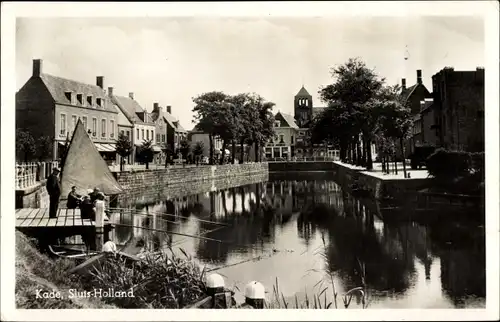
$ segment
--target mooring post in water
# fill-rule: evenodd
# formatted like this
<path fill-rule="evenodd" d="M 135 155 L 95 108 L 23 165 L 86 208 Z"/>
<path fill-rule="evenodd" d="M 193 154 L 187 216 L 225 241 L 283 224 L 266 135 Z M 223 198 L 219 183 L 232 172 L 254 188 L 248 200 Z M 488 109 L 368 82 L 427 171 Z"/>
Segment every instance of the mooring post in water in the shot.
<path fill-rule="evenodd" d="M 251 306 L 256 309 L 263 309 L 264 307 L 265 293 L 265 289 L 263 285 L 259 282 L 255 281 L 251 281 L 253 282 L 248 283 L 245 288 L 245 303 Z"/>
<path fill-rule="evenodd" d="M 105 238 L 104 233 L 104 227 L 105 209 L 105 205 L 104 200 L 98 200 L 100 199 L 96 200 L 95 213 L 96 214 L 95 221 L 95 227 L 96 235 L 95 233 L 96 243 L 96 249 L 97 251 L 101 251 L 104 243 Z"/>

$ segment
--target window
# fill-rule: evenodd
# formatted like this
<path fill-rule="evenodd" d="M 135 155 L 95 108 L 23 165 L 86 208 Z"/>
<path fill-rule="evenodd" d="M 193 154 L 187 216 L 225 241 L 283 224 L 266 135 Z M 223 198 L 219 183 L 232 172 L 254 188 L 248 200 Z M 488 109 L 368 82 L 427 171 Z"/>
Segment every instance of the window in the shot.
<path fill-rule="evenodd" d="M 62 136 L 66 135 L 66 115 L 62 113 L 61 112 L 60 119 L 60 135 Z"/>
<path fill-rule="evenodd" d="M 71 132 L 72 134 L 74 130 L 75 130 L 77 122 L 77 117 L 76 115 L 72 115 L 72 123 Z"/>
<path fill-rule="evenodd" d="M 139 140 L 140 139 L 139 130 L 140 129 L 136 129 L 136 139 Z"/>
<path fill-rule="evenodd" d="M 150 141 L 149 140 L 149 130 L 146 130 L 146 140 Z"/>
<path fill-rule="evenodd" d="M 102 105 L 102 99 L 100 98 L 96 98 L 96 102 L 97 106 L 101 107 Z"/>
<path fill-rule="evenodd" d="M 91 96 L 87 96 L 87 102 L 88 106 L 92 107 L 93 105 L 93 97 Z"/>
<path fill-rule="evenodd" d="M 295 136 L 291 135 L 291 144 L 294 144 L 294 137 Z"/>
<path fill-rule="evenodd" d="M 284 135 L 282 134 L 280 134 L 280 143 L 284 143 Z"/>
<path fill-rule="evenodd" d="M 68 100 L 70 104 L 74 104 L 73 100 L 73 96 L 72 94 L 74 93 L 70 92 L 65 92 L 65 95 Z"/>
<path fill-rule="evenodd" d="M 154 141 L 154 130 L 151 130 L 151 140 Z"/>
<path fill-rule="evenodd" d="M 166 138 L 165 134 L 162 134 L 161 142 L 165 142 L 166 140 L 166 139 L 165 136 Z"/>
<path fill-rule="evenodd" d="M 141 129 L 142 139 L 143 141 L 145 137 L 144 134 L 144 129 Z"/>
<path fill-rule="evenodd" d="M 124 130 L 121 130 L 120 133 L 121 135 L 125 135 Z"/>
<path fill-rule="evenodd" d="M 79 104 L 83 104 L 83 94 L 77 94 L 77 100 Z"/>
<path fill-rule="evenodd" d="M 160 134 L 157 134 L 156 136 L 156 140 L 157 142 L 161 142 L 160 139 Z"/>
<path fill-rule="evenodd" d="M 127 138 L 131 139 L 130 138 L 130 131 L 127 130 L 126 133 Z"/>
<path fill-rule="evenodd" d="M 102 138 L 106 137 L 106 119 L 102 119 L 101 122 L 101 137 L 104 137 Z"/>
<path fill-rule="evenodd" d="M 97 118 L 94 117 L 92 120 L 92 136 L 95 137 L 96 137 L 97 133 Z"/>
<path fill-rule="evenodd" d="M 115 132 L 115 124 L 114 120 L 110 120 L 110 138 L 114 138 Z"/>
<path fill-rule="evenodd" d="M 273 126 L 278 127 L 280 126 L 280 121 L 275 121 L 275 125 Z"/>
<path fill-rule="evenodd" d="M 85 116 L 82 117 L 82 122 L 84 126 L 85 131 L 87 131 L 88 127 L 87 129 L 87 117 Z"/>

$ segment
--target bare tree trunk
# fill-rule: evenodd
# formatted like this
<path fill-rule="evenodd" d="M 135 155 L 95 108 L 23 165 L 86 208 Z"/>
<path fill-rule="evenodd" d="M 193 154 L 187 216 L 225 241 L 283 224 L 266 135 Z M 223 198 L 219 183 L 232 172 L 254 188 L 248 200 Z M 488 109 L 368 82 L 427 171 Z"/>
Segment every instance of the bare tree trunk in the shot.
<path fill-rule="evenodd" d="M 405 157 L 404 144 L 402 136 L 400 139 L 401 152 L 402 154 L 403 166 L 404 178 L 408 177 L 407 176 L 405 160 Z"/>
<path fill-rule="evenodd" d="M 213 153 L 214 155 L 213 146 L 213 138 L 212 134 L 209 134 L 209 164 L 212 165 L 214 164 L 213 159 Z"/>
<path fill-rule="evenodd" d="M 234 139 L 231 141 L 232 147 L 232 152 L 231 150 L 232 155 L 231 159 L 231 163 L 234 164 L 236 151 L 236 143 Z"/>
<path fill-rule="evenodd" d="M 369 139 L 368 137 L 366 141 L 367 147 L 367 164 L 366 166 L 368 170 L 372 170 L 373 168 L 372 150 L 371 148 L 372 144 L 370 137 Z"/>
<path fill-rule="evenodd" d="M 244 148 L 244 141 L 242 138 L 240 141 L 240 158 L 239 163 L 242 164 L 244 163 L 244 157 L 245 153 Z"/>
<path fill-rule="evenodd" d="M 221 156 L 220 165 L 223 165 L 225 160 L 225 152 L 227 144 L 225 139 L 224 138 L 222 147 Z"/>
<path fill-rule="evenodd" d="M 259 162 L 260 160 L 259 146 L 259 142 L 256 141 L 255 144 L 255 162 Z"/>

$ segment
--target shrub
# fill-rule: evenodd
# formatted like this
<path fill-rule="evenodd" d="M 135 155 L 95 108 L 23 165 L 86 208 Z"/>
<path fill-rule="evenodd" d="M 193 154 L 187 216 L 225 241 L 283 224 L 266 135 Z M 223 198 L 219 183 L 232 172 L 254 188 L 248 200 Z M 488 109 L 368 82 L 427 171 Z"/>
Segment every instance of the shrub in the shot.
<path fill-rule="evenodd" d="M 472 162 L 472 158 L 471 153 L 459 151 L 448 151 L 442 148 L 440 148 L 428 157 L 426 164 L 429 174 L 435 178 L 440 179 L 444 179 L 446 180 L 465 176 L 471 174 Z"/>

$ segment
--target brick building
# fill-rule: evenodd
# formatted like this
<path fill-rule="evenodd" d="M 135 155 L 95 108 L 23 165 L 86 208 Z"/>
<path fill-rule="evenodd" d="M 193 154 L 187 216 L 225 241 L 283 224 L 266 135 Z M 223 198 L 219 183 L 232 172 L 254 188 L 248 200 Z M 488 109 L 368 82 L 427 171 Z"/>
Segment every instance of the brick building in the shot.
<path fill-rule="evenodd" d="M 484 68 L 478 68 L 474 71 L 456 71 L 452 68 L 445 68 L 432 76 L 434 105 L 432 105 L 435 122 L 430 126 L 426 124 L 424 128 L 431 127 L 435 130 L 435 134 L 438 138 L 439 146 L 451 149 L 455 149 L 469 151 L 484 151 Z"/>
<path fill-rule="evenodd" d="M 116 95 L 115 96 L 113 87 L 108 87 L 108 93 L 109 97 L 112 101 L 132 125 L 131 141 L 133 145 L 134 150 L 130 159 L 130 163 L 134 163 L 137 158 L 138 147 L 142 145 L 144 141 L 152 140 L 155 153 L 159 153 L 161 149 L 155 145 L 155 135 L 156 127 L 146 112 L 135 99 L 133 93 L 129 93 L 128 97 Z M 141 115 L 144 119 L 140 119 Z"/>
<path fill-rule="evenodd" d="M 265 148 L 265 152 L 266 158 L 282 158 L 287 159 L 295 154 L 294 148 L 299 128 L 295 122 L 294 117 L 286 113 L 278 112 L 275 116 L 274 130 L 275 134 L 267 143 Z"/>
<path fill-rule="evenodd" d="M 179 121 L 172 114 L 172 109 L 171 105 L 166 107 L 167 111 L 164 115 L 167 122 L 167 142 L 171 147 L 174 152 L 179 146 L 181 141 L 187 139 L 188 131 L 183 128 Z"/>
<path fill-rule="evenodd" d="M 60 159 L 66 139 L 71 136 L 79 118 L 81 119 L 97 149 L 106 160 L 112 162 L 116 155 L 117 122 L 118 114 L 116 107 L 108 98 L 103 88 L 104 84 L 104 77 L 100 76 L 96 77 L 96 86 L 43 73 L 43 62 L 40 58 L 33 61 L 33 72 L 30 78 L 16 94 L 16 128 L 27 130 L 36 138 L 43 136 L 49 137 L 53 143 L 52 151 L 46 159 Z"/>
<path fill-rule="evenodd" d="M 410 109 L 414 125 L 412 130 L 412 134 L 409 139 L 405 143 L 405 155 L 408 156 L 408 154 L 413 152 L 415 147 L 421 144 L 422 140 L 421 133 L 421 124 L 420 118 L 421 104 L 420 102 L 424 100 L 432 97 L 432 95 L 423 83 L 422 78 L 422 71 L 417 69 L 416 74 L 416 83 L 410 87 L 406 87 L 406 81 L 403 77 L 401 86 L 403 99 L 409 107 Z M 397 154 L 401 154 L 399 146 L 397 146 Z"/>

